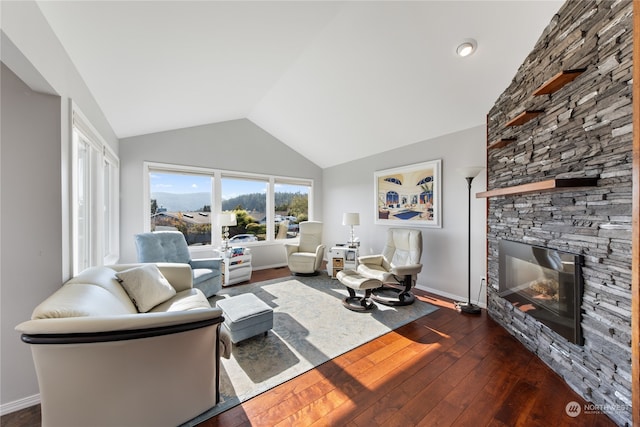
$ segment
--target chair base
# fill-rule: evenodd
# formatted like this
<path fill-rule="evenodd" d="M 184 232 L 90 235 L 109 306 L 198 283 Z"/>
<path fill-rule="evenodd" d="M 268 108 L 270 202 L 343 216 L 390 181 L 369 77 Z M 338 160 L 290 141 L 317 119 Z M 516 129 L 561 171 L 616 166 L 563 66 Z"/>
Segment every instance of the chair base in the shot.
<path fill-rule="evenodd" d="M 357 296 L 355 290 L 349 287 L 346 287 L 349 293 L 349 297 L 346 297 L 343 301 L 343 305 L 350 310 L 359 312 L 370 311 L 374 309 L 375 305 L 371 299 L 372 289 L 366 289 L 364 296 Z"/>
<path fill-rule="evenodd" d="M 390 306 L 404 306 L 412 304 L 415 300 L 415 295 L 406 289 L 401 289 L 388 286 L 383 286 L 372 291 L 371 299 L 376 302 Z"/>
<path fill-rule="evenodd" d="M 370 299 L 365 296 L 363 297 L 356 296 L 354 297 L 348 297 L 343 300 L 343 305 L 348 309 L 353 311 L 360 312 L 370 311 L 376 308 L 375 304 Z"/>
<path fill-rule="evenodd" d="M 376 306 L 371 299 L 372 290 L 382 285 L 380 281 L 376 279 L 367 278 L 360 275 L 354 270 L 341 270 L 336 275 L 337 279 L 344 285 L 346 286 L 349 296 L 343 299 L 343 305 L 350 310 L 360 312 L 373 310 Z M 364 295 L 359 297 L 356 293 L 356 290 L 364 291 Z"/>
<path fill-rule="evenodd" d="M 308 273 L 292 272 L 293 277 L 294 276 L 307 277 L 311 277 L 316 276 L 320 273 L 317 271 L 315 271 L 311 273 Z"/>

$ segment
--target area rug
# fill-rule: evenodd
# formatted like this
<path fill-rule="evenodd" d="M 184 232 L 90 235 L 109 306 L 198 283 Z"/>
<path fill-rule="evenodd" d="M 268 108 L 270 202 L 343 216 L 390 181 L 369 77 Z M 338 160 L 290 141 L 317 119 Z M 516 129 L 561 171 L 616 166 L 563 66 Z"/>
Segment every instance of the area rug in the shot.
<path fill-rule="evenodd" d="M 322 274 L 314 277 L 290 277 L 225 288 L 217 296 L 210 299 L 212 306 L 218 299 L 251 292 L 274 309 L 274 327 L 266 336 L 262 335 L 246 340 L 234 346 L 231 359 L 221 359 L 220 388 L 221 402 L 210 410 L 183 425 L 193 426 L 261 393 L 289 380 L 325 362 L 412 321 L 436 310 L 435 306 L 418 300 L 412 305 L 401 307 L 389 307 L 378 304 L 373 311 L 364 313 L 351 311 L 342 306 L 342 299 L 348 295 L 346 288 L 338 281 Z"/>

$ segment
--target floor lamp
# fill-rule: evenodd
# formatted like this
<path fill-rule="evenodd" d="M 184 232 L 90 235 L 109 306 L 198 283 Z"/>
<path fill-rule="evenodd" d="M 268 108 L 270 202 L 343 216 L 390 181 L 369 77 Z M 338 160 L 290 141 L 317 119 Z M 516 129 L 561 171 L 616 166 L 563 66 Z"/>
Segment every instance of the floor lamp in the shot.
<path fill-rule="evenodd" d="M 483 167 L 468 167 L 459 169 L 460 174 L 464 176 L 468 184 L 468 298 L 467 302 L 457 302 L 455 305 L 457 310 L 470 314 L 480 314 L 481 310 L 479 306 L 471 303 L 471 188 L 473 179 L 479 174 Z"/>

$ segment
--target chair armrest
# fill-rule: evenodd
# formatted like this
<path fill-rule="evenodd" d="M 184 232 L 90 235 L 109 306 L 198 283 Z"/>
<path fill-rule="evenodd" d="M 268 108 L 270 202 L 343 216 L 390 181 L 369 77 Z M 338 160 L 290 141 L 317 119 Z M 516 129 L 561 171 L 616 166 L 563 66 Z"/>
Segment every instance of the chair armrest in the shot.
<path fill-rule="evenodd" d="M 420 273 L 422 269 L 422 264 L 409 264 L 411 265 L 396 266 L 392 266 L 391 272 L 397 275 L 403 275 L 401 276 L 410 275 L 414 275 Z"/>
<path fill-rule="evenodd" d="M 361 264 L 366 264 L 383 265 L 383 262 L 384 258 L 382 255 L 378 254 L 376 255 L 367 255 L 358 257 L 358 262 Z"/>
<path fill-rule="evenodd" d="M 220 351 L 220 356 L 230 360 L 232 349 L 232 343 L 230 334 L 226 328 L 220 328 L 219 337 L 219 341 L 218 343 Z"/>
<path fill-rule="evenodd" d="M 326 245 L 322 244 L 320 245 L 318 245 L 315 252 L 317 257 L 319 255 L 324 255 L 324 252 L 326 248 Z"/>
<path fill-rule="evenodd" d="M 288 257 L 292 254 L 298 252 L 299 245 L 289 244 L 284 244 L 285 249 Z"/>
<path fill-rule="evenodd" d="M 184 311 L 157 313 L 142 313 L 107 316 L 95 316 L 37 319 L 27 321 L 15 326 L 17 331 L 27 335 L 63 335 L 92 333 L 90 334 L 120 333 L 126 331 L 131 331 L 169 327 L 196 322 L 211 320 L 222 321 L 222 310 L 217 308 L 199 309 Z"/>
<path fill-rule="evenodd" d="M 221 266 L 222 258 L 206 258 L 202 259 L 194 259 L 190 260 L 190 264 L 192 268 L 208 268 L 214 270 L 220 270 Z"/>

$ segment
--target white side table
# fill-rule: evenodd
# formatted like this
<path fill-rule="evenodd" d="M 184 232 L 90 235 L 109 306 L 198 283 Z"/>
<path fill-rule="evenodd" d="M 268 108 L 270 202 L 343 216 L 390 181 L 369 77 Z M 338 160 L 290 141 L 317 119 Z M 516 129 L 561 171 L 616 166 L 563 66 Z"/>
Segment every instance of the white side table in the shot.
<path fill-rule="evenodd" d="M 336 278 L 337 273 L 342 270 L 357 270 L 358 248 L 351 248 L 347 246 L 335 246 L 330 249 L 329 255 L 327 271 L 331 278 Z"/>
<path fill-rule="evenodd" d="M 220 249 L 215 250 L 218 256 L 222 258 L 222 263 L 221 267 L 222 271 L 222 285 L 227 286 L 250 280 L 252 274 L 251 253 L 250 249 L 245 247 L 231 247 L 226 250 Z"/>

